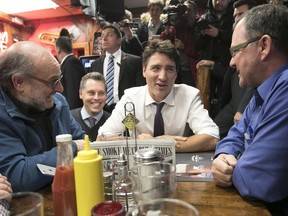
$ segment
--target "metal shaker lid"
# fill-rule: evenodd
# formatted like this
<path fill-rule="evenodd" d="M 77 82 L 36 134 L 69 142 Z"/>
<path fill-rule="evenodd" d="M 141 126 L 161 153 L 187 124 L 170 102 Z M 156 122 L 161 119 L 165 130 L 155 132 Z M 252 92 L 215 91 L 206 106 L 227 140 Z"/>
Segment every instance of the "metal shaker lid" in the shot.
<path fill-rule="evenodd" d="M 127 164 L 127 159 L 126 159 L 124 154 L 122 153 L 121 152 L 117 161 L 117 165 L 120 166 L 126 166 Z"/>
<path fill-rule="evenodd" d="M 134 154 L 134 158 L 135 162 L 145 163 L 150 162 L 157 161 L 161 161 L 163 160 L 163 156 L 161 152 L 157 149 L 153 147 L 149 147 L 151 148 L 144 148 L 139 150 Z"/>
<path fill-rule="evenodd" d="M 114 173 L 112 172 L 106 171 L 108 172 L 103 172 L 104 182 L 104 183 L 107 182 L 112 182 L 114 179 Z"/>

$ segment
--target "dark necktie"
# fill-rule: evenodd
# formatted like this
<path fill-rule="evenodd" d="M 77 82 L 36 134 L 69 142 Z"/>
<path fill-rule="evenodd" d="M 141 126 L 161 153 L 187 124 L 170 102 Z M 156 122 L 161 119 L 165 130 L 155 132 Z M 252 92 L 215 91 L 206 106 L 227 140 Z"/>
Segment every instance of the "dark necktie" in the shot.
<path fill-rule="evenodd" d="M 109 106 L 114 103 L 114 94 L 113 96 L 114 88 L 114 56 L 112 55 L 110 55 L 107 68 L 106 80 L 107 90 L 107 97 L 106 102 Z"/>
<path fill-rule="evenodd" d="M 158 104 L 156 103 L 153 104 L 157 106 L 157 109 L 154 120 L 154 137 L 155 137 L 159 136 L 164 135 L 164 123 L 163 118 L 161 112 L 162 109 L 164 104 L 166 103 L 164 102 L 162 102 Z"/>
<path fill-rule="evenodd" d="M 94 127 L 95 125 L 96 119 L 93 117 L 89 117 L 88 120 L 89 120 L 90 128 Z"/>

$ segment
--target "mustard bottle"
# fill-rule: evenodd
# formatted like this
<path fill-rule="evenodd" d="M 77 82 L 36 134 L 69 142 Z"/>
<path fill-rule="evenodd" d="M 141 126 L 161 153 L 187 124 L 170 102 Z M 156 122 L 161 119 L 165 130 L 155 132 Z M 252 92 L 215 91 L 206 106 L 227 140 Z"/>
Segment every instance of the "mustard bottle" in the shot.
<path fill-rule="evenodd" d="M 90 149 L 90 144 L 89 140 L 88 135 L 85 135 L 85 139 L 84 150 L 79 151 L 76 158 L 74 158 L 74 167 L 76 195 L 77 206 L 77 210 L 78 216 L 86 216 L 91 215 L 91 211 L 92 207 L 104 201 L 104 192 L 103 173 L 102 160 L 102 156 L 98 154 L 98 151 Z"/>

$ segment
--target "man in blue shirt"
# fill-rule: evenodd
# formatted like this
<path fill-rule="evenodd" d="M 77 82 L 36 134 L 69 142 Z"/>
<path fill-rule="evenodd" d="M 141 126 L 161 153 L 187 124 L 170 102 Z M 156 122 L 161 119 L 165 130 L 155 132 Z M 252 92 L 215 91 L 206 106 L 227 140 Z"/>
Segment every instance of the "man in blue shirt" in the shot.
<path fill-rule="evenodd" d="M 244 18 L 237 24 L 233 34 L 231 47 L 230 49 L 232 58 L 229 65 L 236 68 L 239 73 L 239 85 L 243 86 L 247 85 L 256 89 L 252 98 L 239 122 L 230 129 L 228 136 L 217 144 L 212 169 L 213 176 L 216 184 L 226 187 L 234 185 L 243 197 L 251 199 L 256 199 L 271 203 L 277 202 L 283 200 L 287 201 L 288 193 L 287 181 L 288 177 L 288 66 L 288 11 L 285 7 L 267 4 L 256 7 L 250 10 Z"/>
<path fill-rule="evenodd" d="M 52 177 L 43 175 L 37 168 L 38 163 L 56 167 L 57 151 L 55 136 L 61 134 L 71 134 L 73 139 L 72 145 L 74 157 L 79 149 L 83 148 L 84 131 L 71 115 L 69 106 L 64 96 L 60 93 L 64 90 L 60 81 L 62 76 L 58 62 L 51 53 L 44 48 L 34 43 L 25 41 L 14 44 L 6 50 L 0 59 L 0 162 L 0 173 L 6 176 L 12 186 L 13 192 L 24 191 L 35 191 L 52 182 Z"/>

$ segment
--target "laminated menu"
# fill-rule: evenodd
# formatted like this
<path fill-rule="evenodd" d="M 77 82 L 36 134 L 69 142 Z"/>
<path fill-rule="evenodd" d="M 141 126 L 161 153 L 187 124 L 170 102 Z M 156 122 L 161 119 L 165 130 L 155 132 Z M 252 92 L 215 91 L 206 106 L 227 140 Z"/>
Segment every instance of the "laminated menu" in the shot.
<path fill-rule="evenodd" d="M 211 172 L 211 168 L 214 155 L 214 152 L 202 152 L 200 153 L 177 153 L 176 156 L 176 169 L 177 181 L 213 181 L 212 173 Z"/>

